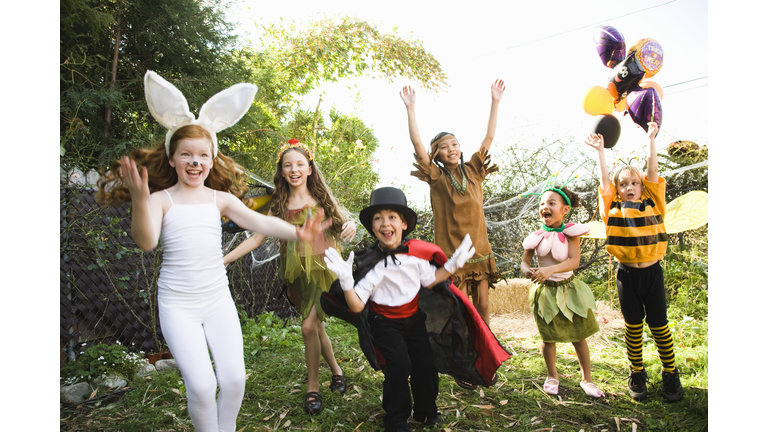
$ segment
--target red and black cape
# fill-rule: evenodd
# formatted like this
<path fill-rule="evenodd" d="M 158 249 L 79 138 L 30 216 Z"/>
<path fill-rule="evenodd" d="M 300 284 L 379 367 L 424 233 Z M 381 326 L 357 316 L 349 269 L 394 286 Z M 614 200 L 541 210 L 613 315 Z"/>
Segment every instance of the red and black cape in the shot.
<path fill-rule="evenodd" d="M 473 384 L 489 386 L 497 369 L 510 355 L 503 347 L 479 314 L 470 300 L 449 279 L 429 289 L 422 287 L 419 292 L 418 307 L 427 314 L 426 324 L 436 365 L 439 372 Z M 321 305 L 326 314 L 340 318 L 354 325 L 358 330 L 360 347 L 374 370 L 381 370 L 385 362 L 372 341 L 368 319 L 368 306 L 357 315 L 349 310 L 338 279 L 321 298 Z M 353 273 L 355 282 L 359 281 L 380 261 L 395 253 L 402 253 L 430 261 L 434 266 L 441 267 L 448 259 L 438 246 L 419 240 L 408 240 L 400 247 L 386 254 L 375 244 L 355 256 L 356 268 Z"/>

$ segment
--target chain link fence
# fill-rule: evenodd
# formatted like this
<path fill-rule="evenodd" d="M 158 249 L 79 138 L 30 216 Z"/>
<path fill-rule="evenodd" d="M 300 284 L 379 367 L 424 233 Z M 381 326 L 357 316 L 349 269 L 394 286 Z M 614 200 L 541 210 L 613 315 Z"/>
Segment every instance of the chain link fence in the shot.
<path fill-rule="evenodd" d="M 159 324 L 156 299 L 159 271 L 162 260 L 162 245 L 150 253 L 137 249 L 130 236 L 129 203 L 118 207 L 100 208 L 96 202 L 94 189 L 76 185 L 68 185 L 60 187 L 60 367 L 73 360 L 90 345 L 119 343 L 137 352 L 155 353 L 165 349 L 165 344 Z M 282 285 L 277 275 L 278 259 L 270 259 L 269 247 L 263 246 L 227 267 L 232 295 L 236 305 L 251 318 L 270 310 L 283 319 L 296 314 L 282 294 Z M 222 243 L 232 248 L 245 238 L 244 233 L 224 233 Z"/>

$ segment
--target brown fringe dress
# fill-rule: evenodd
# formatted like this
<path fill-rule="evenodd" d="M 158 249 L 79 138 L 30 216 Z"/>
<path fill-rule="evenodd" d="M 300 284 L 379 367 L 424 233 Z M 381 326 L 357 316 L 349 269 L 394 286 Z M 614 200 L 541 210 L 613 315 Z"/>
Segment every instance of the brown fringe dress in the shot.
<path fill-rule="evenodd" d="M 429 184 L 431 204 L 434 217 L 434 241 L 443 251 L 450 258 L 468 232 L 477 252 L 453 277 L 455 285 L 462 290 L 477 286 L 480 281 L 488 280 L 489 288 L 494 288 L 494 283 L 501 279 L 496 267 L 494 256 L 488 239 L 486 223 L 483 208 L 483 196 L 482 183 L 487 175 L 498 170 L 496 165 L 490 165 L 490 155 L 483 148 L 474 153 L 468 162 L 464 164 L 467 175 L 466 179 L 458 166 L 450 170 L 450 176 L 432 161 L 428 166 L 417 161 L 414 165 L 417 169 L 411 175 Z"/>

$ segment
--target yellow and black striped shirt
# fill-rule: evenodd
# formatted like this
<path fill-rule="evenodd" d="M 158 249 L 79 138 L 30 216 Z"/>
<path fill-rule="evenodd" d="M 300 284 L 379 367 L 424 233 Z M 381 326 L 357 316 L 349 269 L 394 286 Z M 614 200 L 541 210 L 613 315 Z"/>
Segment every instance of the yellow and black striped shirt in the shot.
<path fill-rule="evenodd" d="M 644 189 L 639 200 L 623 202 L 619 200 L 615 185 L 611 184 L 607 191 L 600 190 L 600 202 L 601 216 L 606 226 L 606 250 L 620 262 L 631 263 L 649 262 L 661 259 L 667 251 L 668 237 L 664 224 L 665 208 L 665 191 L 666 183 L 664 178 L 659 177 L 659 183 L 648 182 L 647 177 L 643 179 Z"/>

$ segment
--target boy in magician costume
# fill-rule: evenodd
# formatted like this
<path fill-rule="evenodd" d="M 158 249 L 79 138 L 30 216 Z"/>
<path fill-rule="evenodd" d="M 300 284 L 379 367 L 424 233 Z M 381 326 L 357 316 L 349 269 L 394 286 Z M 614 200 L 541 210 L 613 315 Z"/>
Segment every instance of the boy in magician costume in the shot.
<path fill-rule="evenodd" d="M 407 421 L 413 410 L 413 420 L 424 425 L 441 424 L 436 404 L 439 383 L 438 372 L 448 374 L 466 382 L 488 386 L 494 383 L 496 370 L 510 355 L 500 344 L 467 297 L 454 286 L 450 278 L 475 253 L 468 235 L 449 260 L 437 245 L 405 237 L 415 228 L 417 218 L 401 190 L 390 186 L 373 190 L 369 206 L 360 212 L 361 223 L 378 241 L 355 256 L 353 251 L 345 261 L 334 248 L 327 249 L 325 260 L 328 266 L 339 278 L 321 299 L 321 305 L 327 314 L 346 320 L 357 327 L 361 347 L 372 367 L 384 372 L 382 407 L 387 412 L 384 421 L 386 431 L 408 430 Z"/>

